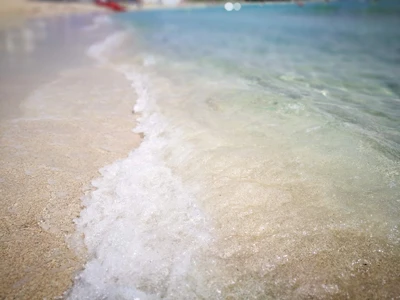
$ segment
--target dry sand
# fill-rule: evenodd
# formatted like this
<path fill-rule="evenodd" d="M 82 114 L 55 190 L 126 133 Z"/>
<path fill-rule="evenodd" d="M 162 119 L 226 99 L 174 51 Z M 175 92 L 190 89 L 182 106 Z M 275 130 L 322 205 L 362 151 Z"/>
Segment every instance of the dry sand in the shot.
<path fill-rule="evenodd" d="M 17 23 L 21 23 L 25 18 L 44 17 L 62 14 L 97 12 L 105 12 L 105 9 L 94 5 L 89 2 L 85 3 L 79 2 L 57 1 L 23 0 L 0 0 L 0 26 L 13 25 Z"/>
<path fill-rule="evenodd" d="M 68 247 L 67 239 L 74 231 L 73 219 L 79 215 L 84 189 L 88 190 L 92 179 L 99 176 L 98 169 L 120 158 L 126 157 L 128 153 L 140 143 L 140 137 L 131 131 L 135 124 L 135 116 L 131 113 L 136 94 L 122 75 L 100 66 L 87 67 L 66 71 L 49 83 L 45 84 L 30 92 L 28 97 L 11 101 L 1 93 L 1 102 L 8 102 L 1 107 L 9 107 L 13 115 L 2 112 L 0 120 L 0 253 L 1 257 L 0 264 L 1 275 L 0 288 L 0 299 L 50 299 L 61 295 L 71 286 L 74 274 L 81 268 L 84 260 Z M 9 88 L 0 83 L 0 89 Z"/>

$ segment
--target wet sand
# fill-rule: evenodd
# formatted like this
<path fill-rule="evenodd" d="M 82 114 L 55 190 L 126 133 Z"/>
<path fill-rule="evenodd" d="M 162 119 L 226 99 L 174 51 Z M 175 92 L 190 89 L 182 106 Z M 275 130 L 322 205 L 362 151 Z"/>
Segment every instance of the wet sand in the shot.
<path fill-rule="evenodd" d="M 132 112 L 136 94 L 122 75 L 112 71 L 103 66 L 76 63 L 76 67 L 62 68 L 57 65 L 52 72 L 44 70 L 33 71 L 39 58 L 32 56 L 30 51 L 22 51 L 19 46 L 14 53 L 9 65 L 18 71 L 12 73 L 2 66 L 0 89 L 1 112 L 0 117 L 0 198 L 1 202 L 0 215 L 0 248 L 1 262 L 0 299 L 49 299 L 62 295 L 71 286 L 74 275 L 82 266 L 85 254 L 79 256 L 69 246 L 71 242 L 70 237 L 74 230 L 73 218 L 78 217 L 81 207 L 81 198 L 90 188 L 91 180 L 99 176 L 98 169 L 126 155 L 140 143 L 140 137 L 131 132 L 135 125 L 135 118 Z M 17 64 L 26 68 L 14 68 Z M 5 51 L 0 54 L 5 59 Z M 55 56 L 52 60 L 61 60 Z"/>

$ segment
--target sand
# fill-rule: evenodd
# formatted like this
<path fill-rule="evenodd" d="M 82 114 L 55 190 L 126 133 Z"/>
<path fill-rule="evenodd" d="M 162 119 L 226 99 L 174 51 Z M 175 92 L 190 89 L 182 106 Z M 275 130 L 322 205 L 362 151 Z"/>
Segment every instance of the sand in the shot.
<path fill-rule="evenodd" d="M 129 152 L 140 144 L 141 137 L 131 131 L 135 126 L 135 117 L 131 111 L 137 96 L 124 76 L 102 66 L 86 66 L 67 70 L 54 68 L 64 72 L 54 77 L 34 61 L 52 57 L 53 61 L 45 63 L 49 65 L 68 64 L 59 58 L 54 58 L 54 50 L 51 42 L 38 49 L 36 44 L 44 43 L 40 39 L 49 39 L 43 32 L 74 36 L 74 28 L 69 28 L 74 22 L 69 20 L 70 16 L 95 12 L 110 13 L 92 4 L 62 1 L 0 0 L 0 197 L 0 269 L 2 275 L 0 281 L 0 299 L 50 299 L 61 296 L 72 286 L 74 277 L 83 267 L 85 260 L 85 252 L 78 253 L 70 239 L 75 231 L 73 220 L 78 217 L 81 210 L 81 199 L 91 188 L 91 180 L 100 176 L 99 169 L 119 159 L 125 158 Z M 32 71 L 9 73 L 3 67 L 8 66 L 28 66 Z M 71 45 L 79 49 L 77 44 L 67 38 L 60 47 L 69 51 Z M 35 20 L 38 30 L 23 25 L 28 20 Z M 58 28 L 52 16 L 60 16 L 64 27 Z M 161 5 L 146 5 L 145 9 L 159 9 Z M 128 10 L 136 10 L 137 5 L 128 5 Z M 33 56 L 35 52 L 43 53 L 37 57 Z M 189 5 L 198 7 L 204 4 Z"/>
<path fill-rule="evenodd" d="M 6 26 L 18 24 L 27 18 L 46 17 L 63 14 L 72 14 L 94 12 L 106 12 L 106 9 L 96 6 L 89 2 L 84 3 L 80 2 L 56 1 L 25 0 L 24 0 L 0 0 L 0 26 Z"/>
<path fill-rule="evenodd" d="M 90 1 L 85 2 L 61 0 L 0 0 L 0 26 L 18 23 L 27 18 L 38 17 L 46 17 L 63 14 L 71 14 L 95 12 L 109 13 L 109 10 L 102 7 L 96 6 Z M 145 4 L 139 7 L 134 3 L 124 3 L 124 5 L 128 11 L 131 11 L 139 9 L 157 9 L 174 8 L 174 6 L 166 6 L 154 3 Z M 203 7 L 209 5 L 204 3 L 199 2 L 197 3 L 183 2 L 179 5 L 185 7 Z"/>
<path fill-rule="evenodd" d="M 126 156 L 140 141 L 140 137 L 130 131 L 134 126 L 134 117 L 131 112 L 132 102 L 135 98 L 134 92 L 122 76 L 98 67 L 77 70 L 64 74 L 56 81 L 41 87 L 21 104 L 22 113 L 20 118 L 14 118 L 0 123 L 1 137 L 0 147 L 1 239 L 1 263 L 2 277 L 0 285 L 0 298 L 36 299 L 51 298 L 60 295 L 71 286 L 74 273 L 82 267 L 84 257 L 78 257 L 75 252 L 68 247 L 67 239 L 74 231 L 73 219 L 78 216 L 81 208 L 80 201 L 84 189 L 89 190 L 91 178 L 99 176 L 98 169 L 118 159 Z M 62 95 L 68 103 L 53 101 Z M 83 78 L 92 78 L 84 81 Z"/>
<path fill-rule="evenodd" d="M 13 87 L 13 74 L 0 74 L 10 82 L 0 82 L 0 98 L 2 110 L 0 116 L 0 267 L 1 272 L 0 289 L 0 299 L 49 299 L 60 296 L 72 286 L 74 276 L 82 267 L 85 260 L 84 255 L 77 255 L 76 251 L 70 248 L 70 237 L 75 230 L 73 219 L 79 216 L 81 208 L 81 198 L 91 187 L 90 181 L 99 176 L 98 169 L 125 156 L 140 143 L 140 136 L 131 132 L 135 125 L 135 117 L 131 112 L 137 95 L 123 76 L 104 67 L 87 65 L 61 72 L 50 81 L 46 78 L 35 85 L 28 81 L 32 75 L 26 75 L 27 83 L 18 76 Z M 20 6 L 26 2 L 20 0 L 2 2 L 0 17 L 7 14 L 10 20 L 20 21 L 32 16 L 30 9 L 40 9 L 36 12 L 41 16 L 50 15 L 59 12 L 92 11 L 94 6 L 83 4 L 29 3 L 29 8 Z M 15 54 L 15 63 L 24 58 L 23 54 Z"/>

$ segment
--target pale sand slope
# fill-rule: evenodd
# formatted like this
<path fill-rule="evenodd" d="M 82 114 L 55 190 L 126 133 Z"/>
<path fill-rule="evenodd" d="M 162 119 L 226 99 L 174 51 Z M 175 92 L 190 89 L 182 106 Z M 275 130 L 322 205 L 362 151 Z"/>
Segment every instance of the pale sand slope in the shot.
<path fill-rule="evenodd" d="M 131 131 L 135 122 L 132 110 L 136 94 L 122 75 L 101 67 L 88 67 L 84 69 L 66 72 L 53 82 L 40 87 L 21 104 L 21 118 L 4 119 L 0 120 L 0 234 L 0 269 L 2 274 L 0 285 L 0 299 L 48 299 L 60 295 L 71 286 L 74 274 L 82 267 L 83 259 L 76 256 L 74 251 L 67 247 L 66 237 L 74 232 L 73 219 L 79 215 L 81 198 L 84 186 L 88 189 L 91 179 L 99 176 L 98 169 L 120 158 L 124 158 L 140 141 L 140 137 Z"/>
<path fill-rule="evenodd" d="M 0 0 L 0 26 L 6 24 L 15 23 L 19 20 L 27 18 L 52 16 L 61 14 L 97 12 L 109 12 L 109 10 L 95 5 L 90 1 L 84 1 L 52 0 Z M 170 6 L 170 7 L 158 4 L 145 4 L 141 9 L 157 9 L 174 8 L 174 6 Z M 211 4 L 208 4 L 199 2 L 197 3 L 182 2 L 179 6 L 188 7 L 203 7 Z M 138 8 L 137 4 L 126 3 L 122 4 L 130 11 L 139 9 Z"/>
<path fill-rule="evenodd" d="M 92 12 L 93 11 L 105 11 L 105 9 L 101 7 L 95 5 L 89 1 L 85 1 L 49 0 L 50 1 L 42 0 L 0 0 L 0 15 L 4 16 L 9 15 L 16 15 L 18 14 L 29 15 L 29 17 L 35 16 L 51 15 L 67 13 Z"/>
<path fill-rule="evenodd" d="M 105 9 L 94 5 L 89 2 L 70 2 L 61 0 L 55 1 L 27 0 L 0 0 L 0 26 L 6 26 L 10 24 L 14 24 L 19 23 L 26 18 L 50 16 L 62 14 L 97 12 L 105 12 Z"/>

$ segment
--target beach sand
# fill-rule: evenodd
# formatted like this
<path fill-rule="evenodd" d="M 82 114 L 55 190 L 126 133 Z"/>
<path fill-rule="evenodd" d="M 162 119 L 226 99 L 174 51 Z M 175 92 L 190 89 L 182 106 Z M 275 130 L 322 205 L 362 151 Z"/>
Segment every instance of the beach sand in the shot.
<path fill-rule="evenodd" d="M 81 207 L 80 200 L 84 189 L 89 190 L 91 179 L 97 177 L 99 168 L 127 155 L 140 141 L 140 137 L 130 131 L 134 126 L 134 118 L 131 113 L 132 101 L 135 97 L 134 92 L 122 76 L 105 70 L 88 68 L 64 74 L 56 81 L 42 87 L 21 103 L 22 113 L 21 118 L 14 118 L 0 123 L 1 136 L 0 151 L 1 231 L 1 264 L 2 276 L 0 288 L 2 298 L 36 299 L 49 298 L 60 295 L 70 287 L 74 273 L 82 266 L 83 261 L 67 246 L 67 239 L 74 231 L 73 219 L 78 217 Z M 69 103 L 55 101 L 61 97 Z"/>
<path fill-rule="evenodd" d="M 0 299 L 48 299 L 60 296 L 71 287 L 74 275 L 83 266 L 84 256 L 79 256 L 69 246 L 69 238 L 74 231 L 73 219 L 78 217 L 81 207 L 81 198 L 91 187 L 91 180 L 99 176 L 98 169 L 118 159 L 123 158 L 140 143 L 140 136 L 131 132 L 135 125 L 135 117 L 132 112 L 136 94 L 122 75 L 102 66 L 87 64 L 81 66 L 56 70 L 58 75 L 51 77 L 51 80 L 40 72 L 6 74 L 3 68 L 0 83 L 0 198 L 1 202 L 0 215 L 0 248 L 1 262 Z M 13 53 L 11 64 L 22 64 L 33 59 L 23 51 Z M 15 10 L 22 1 L 9 1 L 11 12 L 16 14 L 15 19 L 24 20 L 26 11 Z M 31 6 L 58 7 L 56 3 L 38 3 Z M 76 4 L 68 4 L 66 11 L 74 11 L 74 6 L 82 8 L 87 6 Z M 53 14 L 58 11 L 52 10 L 45 13 Z M 5 59 L 3 47 L 0 54 Z"/>
<path fill-rule="evenodd" d="M 0 26 L 6 26 L 19 24 L 28 18 L 47 17 L 59 15 L 95 12 L 107 12 L 104 8 L 96 6 L 89 2 L 83 2 L 53 1 L 26 0 L 0 0 Z"/>
<path fill-rule="evenodd" d="M 38 17 L 48 17 L 57 15 L 74 14 L 78 14 L 94 12 L 110 13 L 110 11 L 102 7 L 95 5 L 89 1 L 85 2 L 62 0 L 57 1 L 43 0 L 0 0 L 0 26 L 7 26 L 11 24 L 16 24 L 20 23 L 27 18 Z M 153 4 L 149 3 L 142 6 L 140 8 L 141 9 L 164 9 L 169 7 L 174 8 L 174 6 L 166 6 L 155 3 Z M 180 6 L 203 7 L 210 4 L 200 3 L 188 3 L 184 2 L 180 4 Z M 139 7 L 134 3 L 124 3 L 125 8 L 130 11 L 137 10 Z"/>

